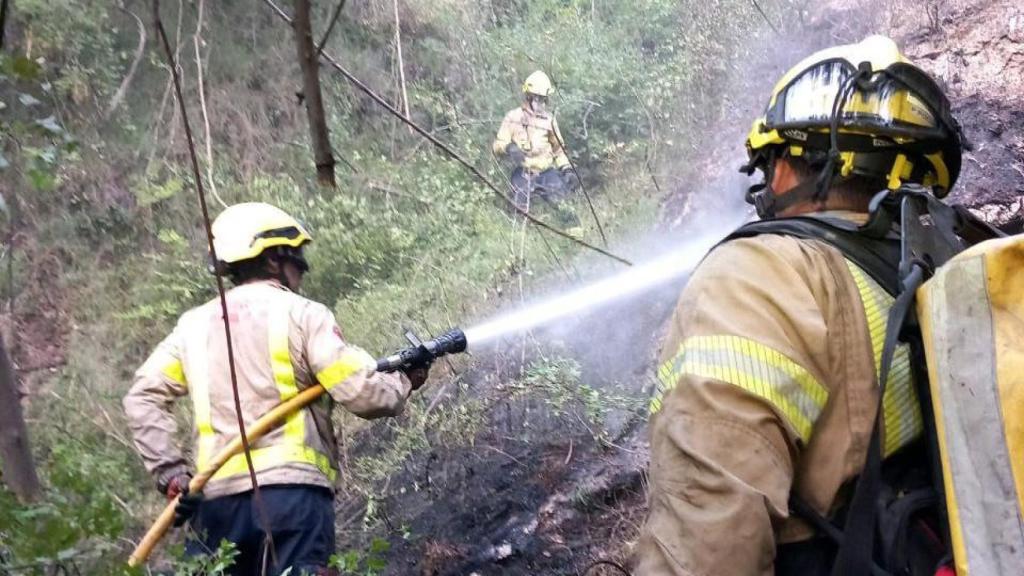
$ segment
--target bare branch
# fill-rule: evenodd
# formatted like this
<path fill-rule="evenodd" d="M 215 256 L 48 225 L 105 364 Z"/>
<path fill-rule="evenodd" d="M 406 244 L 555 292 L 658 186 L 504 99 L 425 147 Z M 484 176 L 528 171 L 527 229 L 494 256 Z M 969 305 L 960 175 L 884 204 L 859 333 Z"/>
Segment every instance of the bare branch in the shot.
<path fill-rule="evenodd" d="M 129 10 L 121 3 L 118 7 L 121 11 L 129 15 L 134 18 L 137 24 L 139 39 L 137 47 L 131 64 L 118 89 L 111 99 L 105 114 L 105 118 L 109 119 L 122 102 L 138 68 L 138 65 L 144 56 L 147 37 L 145 26 L 143 22 L 139 16 Z M 5 5 L 7 0 L 4 0 Z"/>
<path fill-rule="evenodd" d="M 202 29 L 204 17 L 205 0 L 199 0 L 196 30 L 193 36 L 197 78 L 197 86 L 201 113 L 204 125 L 204 141 L 206 153 L 206 159 L 207 179 L 212 195 L 223 208 L 229 207 L 218 194 L 213 176 L 213 163 L 211 131 L 205 95 L 205 87 L 204 74 L 200 47 L 203 42 L 202 37 Z"/>
<path fill-rule="evenodd" d="M 316 57 L 318 59 L 322 53 L 330 36 L 335 26 L 338 21 L 343 8 L 345 7 L 346 0 L 340 0 L 336 6 L 328 26 L 317 46 Z"/>

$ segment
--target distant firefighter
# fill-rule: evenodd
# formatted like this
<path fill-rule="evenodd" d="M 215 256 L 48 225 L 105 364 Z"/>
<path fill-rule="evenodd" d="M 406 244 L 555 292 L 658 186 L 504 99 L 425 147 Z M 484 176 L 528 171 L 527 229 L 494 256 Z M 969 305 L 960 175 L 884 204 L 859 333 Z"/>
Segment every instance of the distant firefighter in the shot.
<path fill-rule="evenodd" d="M 555 119 L 548 109 L 548 101 L 553 89 L 551 81 L 543 71 L 535 71 L 527 77 L 522 88 L 524 99 L 522 105 L 508 112 L 504 118 L 493 145 L 493 152 L 499 156 L 505 155 L 515 167 L 510 177 L 515 204 L 521 209 L 528 210 L 534 194 L 553 205 L 578 189 L 579 183 L 563 147 L 563 141 Z M 560 210 L 560 217 L 575 224 L 576 220 L 573 214 Z"/>

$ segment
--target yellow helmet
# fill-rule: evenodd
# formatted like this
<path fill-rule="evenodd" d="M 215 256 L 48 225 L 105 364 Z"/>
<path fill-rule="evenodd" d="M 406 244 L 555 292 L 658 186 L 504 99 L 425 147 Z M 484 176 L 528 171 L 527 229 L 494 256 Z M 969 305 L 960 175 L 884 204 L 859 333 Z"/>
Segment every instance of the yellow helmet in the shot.
<path fill-rule="evenodd" d="M 224 267 L 260 256 L 266 250 L 274 247 L 299 248 L 306 243 L 311 242 L 312 238 L 301 223 L 282 210 L 269 204 L 258 202 L 234 204 L 221 212 L 212 224 L 213 242 L 216 253 L 218 267 Z"/>
<path fill-rule="evenodd" d="M 838 46 L 817 52 L 790 69 L 775 86 L 763 116 L 754 122 L 746 141 L 750 161 L 743 169 L 748 173 L 768 167 L 774 154 L 785 153 L 806 158 L 812 166 L 824 164 L 826 184 L 834 176 L 845 178 L 858 175 L 885 180 L 889 189 L 896 189 L 909 182 L 929 187 L 937 197 L 945 197 L 960 173 L 962 148 L 966 145 L 959 125 L 951 114 L 949 101 L 931 77 L 904 57 L 891 39 L 883 36 L 872 36 L 856 44 Z"/>
<path fill-rule="evenodd" d="M 549 96 L 553 91 L 553 86 L 549 77 L 542 71 L 538 70 L 530 74 L 526 79 L 522 87 L 522 91 L 526 94 L 532 94 L 545 97 Z"/>

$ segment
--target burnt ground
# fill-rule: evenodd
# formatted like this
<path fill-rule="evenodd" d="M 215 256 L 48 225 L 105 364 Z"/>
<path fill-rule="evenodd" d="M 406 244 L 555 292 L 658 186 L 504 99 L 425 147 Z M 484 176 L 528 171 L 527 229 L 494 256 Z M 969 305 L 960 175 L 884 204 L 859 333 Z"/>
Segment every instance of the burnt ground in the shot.
<path fill-rule="evenodd" d="M 513 344 L 475 359 L 473 369 L 458 376 L 461 384 L 436 405 L 440 412 L 472 403 L 484 415 L 470 441 L 451 442 L 438 433 L 426 432 L 426 449 L 415 451 L 374 495 L 371 506 L 379 527 L 369 531 L 352 526 L 369 515 L 367 497 L 351 496 L 339 502 L 339 540 L 344 548 L 365 549 L 371 535 L 388 539 L 386 574 L 458 575 L 614 574 L 618 571 L 590 565 L 598 558 L 626 561 L 645 514 L 646 422 L 644 403 L 651 390 L 660 334 L 682 283 L 678 281 L 613 310 L 565 323 L 557 333 L 534 333 L 525 350 Z M 759 111 L 771 82 L 808 52 L 831 44 L 855 41 L 872 32 L 890 33 L 912 58 L 938 77 L 949 91 L 955 111 L 975 149 L 965 155 L 963 172 L 950 201 L 963 204 L 1009 231 L 1021 231 L 1024 221 L 1024 8 L 1014 0 L 984 0 L 943 4 L 936 29 L 931 29 L 922 2 L 898 0 L 884 4 L 846 0 L 833 0 L 826 11 L 811 15 L 801 32 L 774 43 L 771 52 L 756 44 L 736 58 L 744 62 L 721 90 L 731 115 L 717 120 L 717 147 L 676 174 L 677 189 L 663 205 L 662 233 L 684 233 L 700 220 L 725 212 L 737 213 L 744 181 L 734 173 L 743 158 L 742 141 L 750 119 Z M 630 408 L 612 407 L 599 423 L 585 416 L 586 406 L 578 398 L 560 407 L 550 395 L 516 388 L 512 383 L 527 360 L 560 354 L 581 359 L 581 382 L 603 394 L 622 394 L 636 401 Z M 378 423 L 353 439 L 350 457 L 368 456 L 397 430 Z"/>

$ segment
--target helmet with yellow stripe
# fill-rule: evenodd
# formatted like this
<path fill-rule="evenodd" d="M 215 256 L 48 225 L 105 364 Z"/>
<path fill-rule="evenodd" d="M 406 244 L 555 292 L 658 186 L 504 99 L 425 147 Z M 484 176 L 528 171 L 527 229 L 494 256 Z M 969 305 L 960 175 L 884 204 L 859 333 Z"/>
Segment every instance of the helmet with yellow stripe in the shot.
<path fill-rule="evenodd" d="M 256 202 L 247 202 L 233 205 L 224 210 L 212 223 L 213 241 L 217 259 L 216 265 L 222 272 L 237 264 L 255 259 L 270 251 L 288 257 L 299 262 L 304 271 L 307 267 L 301 253 L 301 247 L 313 239 L 300 222 L 281 209 L 266 203 Z"/>
<path fill-rule="evenodd" d="M 822 200 L 834 178 L 845 179 L 857 176 L 883 181 L 887 188 L 895 190 L 905 184 L 917 184 L 929 188 L 938 197 L 944 197 L 953 186 L 960 172 L 962 150 L 965 144 L 960 127 L 952 115 L 947 97 L 931 77 L 907 59 L 892 40 L 883 36 L 871 36 L 859 43 L 834 47 L 817 52 L 790 69 L 775 86 L 763 115 L 754 122 L 746 140 L 749 162 L 743 169 L 749 174 L 761 168 L 768 176 L 774 159 L 784 155 L 803 158 L 808 164 L 824 172 L 814 198 Z M 764 185 L 753 187 L 747 197 L 756 196 Z"/>
<path fill-rule="evenodd" d="M 553 86 L 551 81 L 547 74 L 542 71 L 538 70 L 530 74 L 523 83 L 522 90 L 525 94 L 546 97 L 550 96 L 553 91 Z"/>

